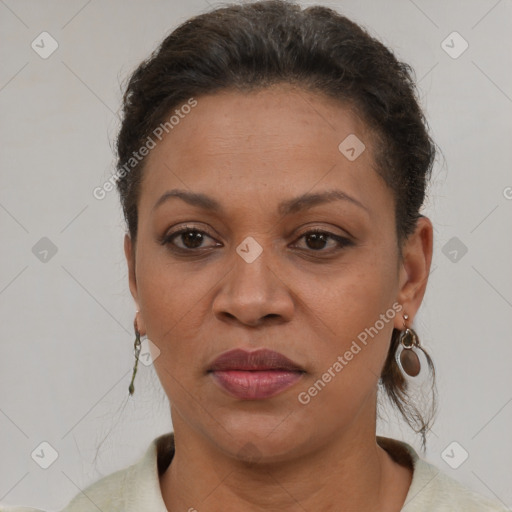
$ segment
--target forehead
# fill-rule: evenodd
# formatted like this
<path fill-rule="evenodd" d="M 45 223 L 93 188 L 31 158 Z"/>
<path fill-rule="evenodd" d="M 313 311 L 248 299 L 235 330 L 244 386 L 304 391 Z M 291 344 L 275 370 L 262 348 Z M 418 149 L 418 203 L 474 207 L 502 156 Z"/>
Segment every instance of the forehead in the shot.
<path fill-rule="evenodd" d="M 197 98 L 197 106 L 181 117 L 172 116 L 177 123 L 165 137 L 171 145 L 192 145 L 203 153 L 222 153 L 223 148 L 237 149 L 241 154 L 256 147 L 258 151 L 279 152 L 291 146 L 298 152 L 313 154 L 327 151 L 337 154 L 339 143 L 352 133 L 369 142 L 370 132 L 350 104 L 337 102 L 330 98 L 288 85 L 277 85 L 270 88 L 248 93 L 228 90 Z M 320 145 L 316 142 L 317 151 L 311 142 L 319 137 L 326 140 Z M 160 144 L 160 149 L 151 153 L 150 160 L 163 149 L 164 144 Z M 197 153 L 187 155 L 188 159 L 193 159 Z M 179 106 L 173 112 L 181 110 Z"/>
<path fill-rule="evenodd" d="M 180 116 L 179 121 L 148 155 L 145 167 L 140 206 L 144 207 L 155 201 L 166 189 L 177 188 L 204 192 L 235 201 L 237 196 L 251 193 L 257 198 L 264 193 L 266 201 L 286 195 L 299 195 L 312 190 L 330 188 L 341 185 L 347 193 L 362 197 L 375 194 L 384 183 L 375 171 L 371 132 L 351 107 L 317 94 L 288 86 L 275 86 L 261 91 L 247 93 L 230 91 L 195 98 L 197 105 Z"/>

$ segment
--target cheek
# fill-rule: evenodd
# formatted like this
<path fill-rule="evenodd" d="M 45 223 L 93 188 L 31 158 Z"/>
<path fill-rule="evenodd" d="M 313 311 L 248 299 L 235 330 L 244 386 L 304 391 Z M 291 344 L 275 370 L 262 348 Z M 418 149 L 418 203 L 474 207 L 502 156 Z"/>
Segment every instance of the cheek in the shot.
<path fill-rule="evenodd" d="M 190 352 L 194 349 L 193 345 L 202 343 L 201 338 L 202 334 L 201 327 L 204 316 L 204 297 L 208 290 L 203 280 L 195 280 L 182 275 L 178 277 L 173 273 L 156 272 L 157 267 L 153 267 L 152 273 L 148 273 L 139 285 L 140 304 L 143 312 L 147 335 L 159 348 L 164 356 L 168 352 L 175 360 L 178 350 Z"/>
<path fill-rule="evenodd" d="M 391 308 L 396 296 L 398 278 L 392 255 L 387 255 L 381 250 L 368 250 L 357 251 L 347 264 L 332 272 L 320 288 L 316 285 L 308 281 L 306 276 L 302 276 L 302 281 L 306 283 L 303 292 L 312 311 L 317 316 L 322 319 L 327 326 L 331 328 L 331 334 L 341 342 L 333 344 L 338 348 L 342 348 L 342 342 L 356 338 L 364 329 L 374 325 L 381 315 Z"/>
<path fill-rule="evenodd" d="M 172 386 L 174 377 L 180 382 L 187 382 L 202 374 L 205 359 L 214 342 L 211 338 L 212 333 L 205 330 L 205 319 L 211 312 L 209 297 L 212 289 L 222 278 L 225 273 L 217 266 L 212 265 L 202 268 L 200 263 L 185 272 L 183 263 L 174 261 L 161 249 L 148 248 L 139 252 L 137 263 L 137 285 L 139 301 L 143 315 L 147 336 L 161 351 L 154 363 L 160 378 L 166 381 L 165 387 Z"/>
<path fill-rule="evenodd" d="M 361 402 L 365 394 L 372 392 L 379 379 L 381 370 L 388 352 L 396 312 L 393 308 L 397 291 L 396 272 L 392 259 L 360 256 L 358 262 L 341 269 L 331 277 L 319 293 L 311 301 L 312 294 L 306 290 L 311 310 L 311 319 L 306 323 L 319 325 L 325 337 L 319 335 L 314 351 L 309 352 L 314 360 L 314 371 L 308 381 L 309 386 L 317 382 L 316 391 L 312 389 L 313 394 L 318 393 L 317 406 L 328 403 L 338 413 L 350 403 L 357 404 Z"/>
<path fill-rule="evenodd" d="M 368 400 L 376 397 L 377 386 L 388 349 L 393 326 L 393 317 L 394 311 L 389 304 L 382 306 L 382 298 L 363 295 L 366 306 L 355 305 L 359 297 L 352 293 L 354 303 L 349 303 L 345 309 L 339 300 L 340 307 L 336 308 L 330 319 L 324 317 L 325 322 L 331 322 L 332 335 L 328 343 L 319 343 L 314 351 L 310 351 L 315 365 L 314 369 L 297 392 L 297 401 L 303 409 L 306 423 L 313 418 L 322 417 L 325 422 L 334 425 L 347 423 L 357 416 L 361 409 L 370 406 L 371 410 L 374 404 Z M 383 320 L 379 319 L 381 314 L 385 315 L 387 310 L 392 312 Z M 313 429 L 316 420 L 311 420 Z"/>

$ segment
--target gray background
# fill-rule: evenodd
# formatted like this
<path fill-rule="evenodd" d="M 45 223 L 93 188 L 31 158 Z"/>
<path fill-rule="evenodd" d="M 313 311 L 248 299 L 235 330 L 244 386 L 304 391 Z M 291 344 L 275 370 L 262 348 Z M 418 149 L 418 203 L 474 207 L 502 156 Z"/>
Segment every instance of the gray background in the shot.
<path fill-rule="evenodd" d="M 152 366 L 139 365 L 134 398 L 126 399 L 133 361 L 133 304 L 129 293 L 122 244 L 124 226 L 115 190 L 100 202 L 91 193 L 113 172 L 112 142 L 118 127 L 117 112 L 121 99 L 120 83 L 172 28 L 188 17 L 210 9 L 205 0 L 175 1 L 74 0 L 54 2 L 0 0 L 1 45 L 0 98 L 2 143 L 0 205 L 1 246 L 0 287 L 0 503 L 29 505 L 51 510 L 62 508 L 79 490 L 104 475 L 137 461 L 154 437 L 171 429 L 168 404 Z M 508 0 L 450 1 L 402 0 L 375 2 L 359 0 L 327 3 L 367 27 L 414 67 L 433 136 L 443 152 L 437 163 L 425 211 L 435 223 L 435 251 L 428 291 L 415 327 L 437 364 L 441 411 L 428 440 L 427 459 L 468 486 L 511 507 L 512 413 L 511 340 L 512 276 L 512 177 L 511 170 L 512 96 L 512 2 Z M 379 426 L 379 433 L 401 438 L 419 448 L 419 440 L 391 416 Z M 46 30 L 60 46 L 45 60 L 30 45 Z M 47 470 L 39 466 L 52 451 L 40 443 L 47 441 L 59 455 Z M 449 34 L 456 30 L 470 45 L 457 59 L 452 56 L 463 48 L 463 41 Z M 465 449 L 470 457 L 456 469 L 449 466 L 461 461 Z M 458 443 L 446 458 L 441 455 L 454 440 Z M 96 449 L 106 436 L 95 461 Z"/>

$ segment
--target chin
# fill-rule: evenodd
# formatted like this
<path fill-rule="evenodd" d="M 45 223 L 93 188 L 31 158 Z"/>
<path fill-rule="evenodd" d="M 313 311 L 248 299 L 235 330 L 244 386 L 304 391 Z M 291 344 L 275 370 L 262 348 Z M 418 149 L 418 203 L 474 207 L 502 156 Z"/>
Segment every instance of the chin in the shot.
<path fill-rule="evenodd" d="M 208 435 L 221 451 L 241 461 L 256 463 L 274 463 L 288 460 L 293 453 L 298 451 L 300 446 L 308 442 L 308 436 L 304 434 L 306 429 L 290 419 L 295 415 L 282 408 L 280 413 L 260 413 L 235 411 L 217 418 L 222 425 L 216 425 L 214 431 L 209 430 Z"/>

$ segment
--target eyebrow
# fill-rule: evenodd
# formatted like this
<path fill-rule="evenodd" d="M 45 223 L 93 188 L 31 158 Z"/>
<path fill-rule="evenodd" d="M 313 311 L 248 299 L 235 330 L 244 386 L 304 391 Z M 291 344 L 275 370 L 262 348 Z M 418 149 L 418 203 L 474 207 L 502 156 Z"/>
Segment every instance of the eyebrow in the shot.
<path fill-rule="evenodd" d="M 335 189 L 316 193 L 306 193 L 294 198 L 281 202 L 278 207 L 278 211 L 282 216 L 293 214 L 313 207 L 321 204 L 333 202 L 338 200 L 347 201 L 369 212 L 368 208 L 355 198 L 340 190 Z M 153 207 L 153 211 L 166 202 L 174 198 L 178 198 L 193 206 L 216 212 L 222 212 L 223 208 L 219 202 L 213 198 L 204 194 L 177 189 L 173 189 L 164 193 L 157 201 Z"/>

